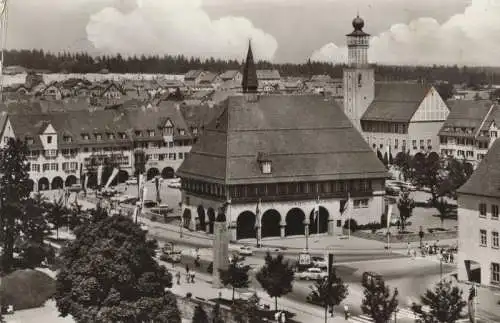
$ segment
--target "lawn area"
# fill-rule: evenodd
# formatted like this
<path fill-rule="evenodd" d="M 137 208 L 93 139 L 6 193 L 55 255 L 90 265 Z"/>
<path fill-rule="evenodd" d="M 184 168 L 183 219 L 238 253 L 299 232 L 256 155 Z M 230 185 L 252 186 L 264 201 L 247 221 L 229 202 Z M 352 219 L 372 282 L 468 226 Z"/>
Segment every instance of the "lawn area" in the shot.
<path fill-rule="evenodd" d="M 59 316 L 59 312 L 53 300 L 49 300 L 43 307 L 25 310 L 17 311 L 13 314 L 7 315 L 4 316 L 7 323 L 27 323 L 31 322 L 44 323 L 75 323 L 75 321 L 70 317 L 63 318 Z"/>

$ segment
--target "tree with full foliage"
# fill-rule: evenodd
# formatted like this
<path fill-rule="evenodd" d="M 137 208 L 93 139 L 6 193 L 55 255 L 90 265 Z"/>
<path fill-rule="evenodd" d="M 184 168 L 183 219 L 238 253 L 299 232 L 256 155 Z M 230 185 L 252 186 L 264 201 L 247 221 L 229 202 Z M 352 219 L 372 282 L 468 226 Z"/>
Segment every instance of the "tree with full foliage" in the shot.
<path fill-rule="evenodd" d="M 397 206 L 399 211 L 400 226 L 401 232 L 404 232 L 407 221 L 413 214 L 413 209 L 415 208 L 415 204 L 414 200 L 410 197 L 410 192 L 405 190 L 403 191 L 402 191 L 399 198 L 397 202 Z"/>
<path fill-rule="evenodd" d="M 211 323 L 225 323 L 225 322 L 222 316 L 221 311 L 220 304 L 218 303 L 216 303 L 213 308 L 212 310 L 211 317 Z"/>
<path fill-rule="evenodd" d="M 71 315 L 77 323 L 98 322 L 182 322 L 176 303 L 176 297 L 165 289 L 172 286 L 172 277 L 165 267 L 159 265 L 154 258 L 157 245 L 156 240 L 147 240 L 145 232 L 129 218 L 117 215 L 104 218 L 96 222 L 90 222 L 75 229 L 75 239 L 63 247 L 61 254 L 62 265 L 57 277 L 56 293 L 54 297 L 61 316 L 65 317 Z"/>
<path fill-rule="evenodd" d="M 398 292 L 395 288 L 391 296 L 389 288 L 382 279 L 377 280 L 373 279 L 363 283 L 364 291 L 364 295 L 361 306 L 361 309 L 363 313 L 370 316 L 375 323 L 385 323 L 389 321 L 392 315 L 398 306 L 398 299 L 397 301 Z"/>
<path fill-rule="evenodd" d="M 262 322 L 262 321 L 259 315 L 259 309 L 258 307 L 260 299 L 255 292 L 248 300 L 243 300 L 241 299 L 236 301 L 231 307 L 233 316 L 236 322 L 241 323 L 258 323 Z"/>
<path fill-rule="evenodd" d="M 446 101 L 452 97 L 454 92 L 453 86 L 454 85 L 447 82 L 445 83 L 441 82 L 443 83 L 436 84 L 435 87 L 437 91 L 443 100 Z"/>
<path fill-rule="evenodd" d="M 22 217 L 23 209 L 23 204 L 29 197 L 32 187 L 32 183 L 29 179 L 29 175 L 30 165 L 27 160 L 28 149 L 25 143 L 19 139 L 9 138 L 5 147 L 0 150 L 0 206 L 3 247 L 2 262 L 2 272 L 9 273 L 13 268 L 13 259 L 15 241 L 18 234 L 18 230 L 16 226 L 16 220 Z"/>
<path fill-rule="evenodd" d="M 227 269 L 220 269 L 220 278 L 223 285 L 232 287 L 232 299 L 234 303 L 235 291 L 236 288 L 246 288 L 250 285 L 249 274 L 250 266 L 246 265 L 245 266 L 239 265 L 242 259 L 236 255 L 234 255 L 231 260 Z"/>
<path fill-rule="evenodd" d="M 30 198 L 23 203 L 23 212 L 21 213 L 21 217 L 17 222 L 19 235 L 17 241 L 23 268 L 34 268 L 41 265 L 46 260 L 52 262 L 55 257 L 55 251 L 49 244 L 45 244 L 44 238 L 50 234 L 51 232 L 46 216 L 47 211 L 43 204 L 40 204 L 38 200 L 32 199 Z"/>
<path fill-rule="evenodd" d="M 446 176 L 442 162 L 438 154 L 434 152 L 426 154 L 418 153 L 413 157 L 412 162 L 412 167 L 414 170 L 413 178 L 418 185 L 422 187 L 429 187 L 432 198 L 431 199 L 433 203 L 439 195 L 440 191 L 440 187 L 443 181 Z"/>
<path fill-rule="evenodd" d="M 198 304 L 195 308 L 192 321 L 194 323 L 209 323 L 209 319 L 207 314 L 204 309 L 204 307 L 200 304 Z"/>
<path fill-rule="evenodd" d="M 399 152 L 396 156 L 394 160 L 394 165 L 397 166 L 403 176 L 404 181 L 408 181 L 407 180 L 412 178 L 411 166 L 411 162 L 412 158 L 408 153 L 404 152 Z"/>
<path fill-rule="evenodd" d="M 466 183 L 472 174 L 474 169 L 472 165 L 465 160 L 458 160 L 454 158 L 448 158 L 446 161 L 446 165 L 445 170 L 447 174 L 443 181 L 439 195 L 442 196 L 446 195 L 450 197 L 455 198 L 456 194 L 456 190 Z"/>
<path fill-rule="evenodd" d="M 327 317 L 328 309 L 338 305 L 347 297 L 348 293 L 348 286 L 343 282 L 341 278 L 336 275 L 335 269 L 334 268 L 329 279 L 327 278 L 321 281 L 317 281 L 311 288 L 312 290 L 310 294 L 310 297 L 320 302 L 324 306 L 325 312 L 325 318 Z"/>
<path fill-rule="evenodd" d="M 256 276 L 257 280 L 265 291 L 267 292 L 269 296 L 275 298 L 275 310 L 277 310 L 277 298 L 287 294 L 292 291 L 292 285 L 294 278 L 294 271 L 288 261 L 285 261 L 283 255 L 279 253 L 276 257 L 272 257 L 270 253 L 267 252 L 264 265 L 258 272 Z"/>
<path fill-rule="evenodd" d="M 467 303 L 463 298 L 463 291 L 458 286 L 454 286 L 451 281 L 446 280 L 442 280 L 435 285 L 433 290 L 429 289 L 421 297 L 422 304 L 426 305 L 430 307 L 430 313 L 422 313 L 423 318 L 425 323 L 451 323 L 455 322 L 461 318 L 461 314 Z"/>
<path fill-rule="evenodd" d="M 442 228 L 444 224 L 444 221 L 450 214 L 453 209 L 453 206 L 447 202 L 447 200 L 442 197 L 439 197 L 433 204 L 433 205 L 438 211 L 441 224 Z"/>
<path fill-rule="evenodd" d="M 49 222 L 54 225 L 54 227 L 56 230 L 56 238 L 59 239 L 59 229 L 66 224 L 66 218 L 68 211 L 64 203 L 64 197 L 60 196 L 59 198 L 54 198 L 53 202 L 49 205 L 48 218 Z"/>

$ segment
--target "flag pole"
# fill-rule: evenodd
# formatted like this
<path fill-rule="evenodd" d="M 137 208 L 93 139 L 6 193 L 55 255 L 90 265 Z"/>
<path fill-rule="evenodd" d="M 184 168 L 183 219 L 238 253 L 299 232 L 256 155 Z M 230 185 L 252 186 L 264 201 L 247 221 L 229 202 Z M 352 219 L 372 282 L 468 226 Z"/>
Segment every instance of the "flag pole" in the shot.
<path fill-rule="evenodd" d="M 316 216 L 317 226 L 317 236 L 319 237 L 320 230 L 319 229 L 319 221 L 320 223 L 319 218 L 320 216 L 319 211 L 320 213 L 319 206 L 319 194 L 317 197 L 317 212 Z"/>
<path fill-rule="evenodd" d="M 347 213 L 349 213 L 348 216 L 348 240 L 350 240 L 351 232 L 351 226 L 350 228 L 351 223 L 351 219 L 350 212 Z M 348 197 L 347 201 L 346 210 L 349 211 L 350 196 L 350 194 L 348 191 Z"/>

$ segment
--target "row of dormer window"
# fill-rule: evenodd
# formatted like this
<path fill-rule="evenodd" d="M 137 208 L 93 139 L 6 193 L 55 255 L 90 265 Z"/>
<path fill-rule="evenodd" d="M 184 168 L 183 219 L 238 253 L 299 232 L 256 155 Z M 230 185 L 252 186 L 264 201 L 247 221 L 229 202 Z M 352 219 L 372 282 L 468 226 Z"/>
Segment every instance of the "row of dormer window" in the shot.
<path fill-rule="evenodd" d="M 475 128 L 461 127 L 445 127 L 443 130 L 447 132 L 453 132 L 463 134 L 474 134 L 476 130 Z M 498 132 L 494 130 L 481 130 L 480 133 L 481 136 L 488 136 L 496 138 L 498 136 Z"/>
<path fill-rule="evenodd" d="M 26 143 L 30 145 L 34 143 L 34 138 L 27 136 L 25 139 Z M 63 136 L 63 141 L 69 143 L 73 142 L 73 138 L 70 136 Z M 115 133 L 106 133 L 107 139 L 112 140 L 116 139 Z M 84 140 L 90 140 L 90 134 L 84 132 L 80 137 Z M 94 138 L 97 140 L 103 140 L 103 134 L 99 133 L 94 133 Z M 126 133 L 121 132 L 117 134 L 119 139 L 127 139 Z M 154 130 L 149 130 L 146 132 L 149 137 L 154 137 L 156 134 Z M 46 138 L 48 144 L 53 144 L 53 136 L 47 136 Z M 135 135 L 138 137 L 142 137 L 144 132 L 140 131 L 135 131 Z M 166 128 L 166 135 L 172 135 L 172 128 Z M 185 129 L 178 129 L 180 136 L 185 135 Z"/>

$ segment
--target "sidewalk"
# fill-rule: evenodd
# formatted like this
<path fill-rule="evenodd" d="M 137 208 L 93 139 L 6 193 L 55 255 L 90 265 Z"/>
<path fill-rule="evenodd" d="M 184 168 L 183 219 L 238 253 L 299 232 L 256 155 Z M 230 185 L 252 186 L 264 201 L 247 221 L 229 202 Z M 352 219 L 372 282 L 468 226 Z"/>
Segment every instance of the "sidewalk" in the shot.
<path fill-rule="evenodd" d="M 178 267 L 173 268 L 169 268 L 174 277 L 174 284 L 171 290 L 175 294 L 179 296 L 185 297 L 188 292 L 192 293 L 192 298 L 202 298 L 206 300 L 215 299 L 219 298 L 219 291 L 223 299 L 232 299 L 232 290 L 227 288 L 218 289 L 213 287 L 211 283 L 212 279 L 211 275 L 198 273 L 197 272 L 194 284 L 185 282 L 185 273 L 184 268 Z M 286 310 L 297 315 L 292 318 L 296 322 L 320 323 L 324 322 L 324 310 L 317 306 L 296 302 L 292 300 L 284 298 L 278 298 L 278 310 Z M 274 299 L 272 299 L 261 289 L 256 291 L 248 291 L 252 293 L 256 292 L 259 298 L 261 304 L 269 305 L 271 309 L 274 309 Z M 336 313 L 336 316 L 327 318 L 329 323 L 346 323 L 343 314 Z M 181 284 L 177 286 L 175 279 L 176 272 L 181 272 Z M 236 292 L 234 297 L 238 297 L 242 294 Z"/>

